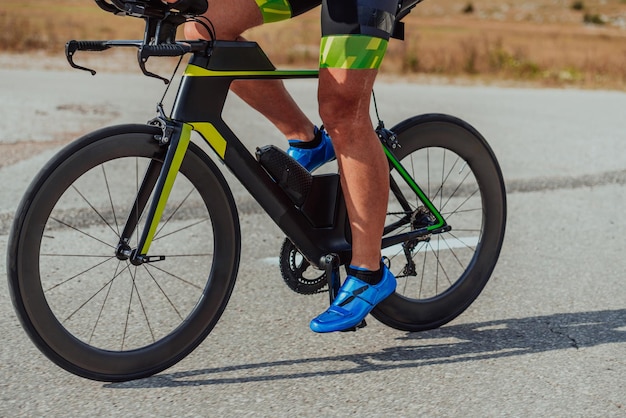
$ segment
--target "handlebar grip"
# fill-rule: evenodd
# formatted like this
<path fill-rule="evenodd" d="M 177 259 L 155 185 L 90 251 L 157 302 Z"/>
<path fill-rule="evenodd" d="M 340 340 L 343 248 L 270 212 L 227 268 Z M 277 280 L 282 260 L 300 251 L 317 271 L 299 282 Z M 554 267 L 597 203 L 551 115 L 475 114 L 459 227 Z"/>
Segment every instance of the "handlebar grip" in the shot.
<path fill-rule="evenodd" d="M 145 75 L 161 79 L 166 84 L 168 84 L 168 80 L 147 70 L 145 65 L 149 58 L 154 56 L 161 57 L 172 57 L 181 56 L 193 50 L 190 44 L 175 43 L 172 44 L 145 45 L 141 46 L 138 52 L 139 67 Z"/>
<path fill-rule="evenodd" d="M 108 41 L 80 41 L 72 40 L 67 43 L 67 49 L 70 51 L 102 51 L 106 50 L 110 48 Z"/>
<path fill-rule="evenodd" d="M 141 47 L 140 53 L 142 58 L 147 58 L 152 56 L 169 57 L 181 56 L 192 51 L 191 46 L 178 43 L 179 44 L 171 44 L 149 45 L 145 45 Z"/>

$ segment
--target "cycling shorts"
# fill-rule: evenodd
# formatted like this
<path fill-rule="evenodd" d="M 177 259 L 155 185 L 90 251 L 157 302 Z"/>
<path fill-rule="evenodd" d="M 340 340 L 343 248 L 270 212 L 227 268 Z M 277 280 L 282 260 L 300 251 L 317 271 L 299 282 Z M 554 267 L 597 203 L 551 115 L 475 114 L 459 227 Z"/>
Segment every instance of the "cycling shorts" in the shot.
<path fill-rule="evenodd" d="M 255 0 L 261 11 L 265 23 L 274 22 L 291 18 L 304 13 L 322 4 L 321 18 L 322 36 L 320 47 L 320 68 L 371 69 L 378 68 L 385 54 L 389 38 L 393 32 L 396 14 L 400 0 Z"/>

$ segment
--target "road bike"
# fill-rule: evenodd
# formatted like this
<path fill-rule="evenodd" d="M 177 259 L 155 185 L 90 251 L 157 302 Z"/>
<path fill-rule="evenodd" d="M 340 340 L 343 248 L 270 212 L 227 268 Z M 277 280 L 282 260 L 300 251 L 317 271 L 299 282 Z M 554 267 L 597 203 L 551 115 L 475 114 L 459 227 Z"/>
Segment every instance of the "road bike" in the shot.
<path fill-rule="evenodd" d="M 57 365 L 78 376 L 103 381 L 121 381 L 151 376 L 175 364 L 197 347 L 215 327 L 232 293 L 239 265 L 241 236 L 237 209 L 231 190 L 216 162 L 205 153 L 191 134 L 207 144 L 287 237 L 280 251 L 280 269 L 287 286 L 301 294 L 316 294 L 327 290 L 331 302 L 340 286 L 340 266 L 348 264 L 351 256 L 350 229 L 338 173 L 311 174 L 279 148 L 270 144 L 251 153 L 221 117 L 231 82 L 241 79 L 288 79 L 317 78 L 318 70 L 277 70 L 255 42 L 175 41 L 176 27 L 194 16 L 153 0 L 95 0 L 106 11 L 144 18 L 147 26 L 143 40 L 69 41 L 65 51 L 71 66 L 86 69 L 73 62 L 76 51 L 101 51 L 115 47 L 137 47 L 139 64 L 144 74 L 160 78 L 145 67 L 149 57 L 190 55 L 169 116 L 159 104 L 156 117 L 147 123 L 106 127 L 79 138 L 62 149 L 41 170 L 27 190 L 15 216 L 8 245 L 8 280 L 13 303 L 22 325 L 36 346 Z M 371 313 L 380 322 L 398 330 L 419 331 L 440 327 L 460 315 L 480 294 L 495 267 L 505 235 L 506 197 L 502 174 L 494 153 L 479 132 L 467 123 L 449 115 L 427 114 L 406 119 L 388 130 L 379 118 L 376 130 L 390 165 L 390 198 L 381 248 L 384 262 L 398 278 L 397 291 L 378 305 Z M 414 0 L 404 3 L 398 11 L 398 21 L 418 3 Z"/>

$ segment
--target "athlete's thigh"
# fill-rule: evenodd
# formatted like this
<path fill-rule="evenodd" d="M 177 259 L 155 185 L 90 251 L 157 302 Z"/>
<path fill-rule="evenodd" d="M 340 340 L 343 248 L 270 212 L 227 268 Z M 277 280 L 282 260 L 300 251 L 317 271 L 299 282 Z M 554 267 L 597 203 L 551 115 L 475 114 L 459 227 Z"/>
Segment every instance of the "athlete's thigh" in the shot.
<path fill-rule="evenodd" d="M 263 16 L 264 23 L 269 23 L 287 19 L 298 16 L 320 5 L 322 0 L 255 0 Z"/>
<path fill-rule="evenodd" d="M 223 40 L 234 40 L 242 33 L 249 29 L 262 24 L 263 20 L 257 4 L 255 0 L 210 0 L 208 9 L 203 16 L 209 20 L 211 24 L 209 25 L 213 31 L 213 35 L 218 39 Z M 192 21 L 185 24 L 185 35 L 187 39 L 212 39 L 212 35 L 207 32 L 207 25 L 197 22 Z"/>
<path fill-rule="evenodd" d="M 217 39 L 235 39 L 248 29 L 259 25 L 288 19 L 299 15 L 321 4 L 321 0 L 210 0 L 208 8 L 204 16 L 211 21 Z M 206 39 L 211 38 L 204 26 L 198 23 L 189 23 L 185 29 L 185 34 L 190 40 L 199 37 Z"/>

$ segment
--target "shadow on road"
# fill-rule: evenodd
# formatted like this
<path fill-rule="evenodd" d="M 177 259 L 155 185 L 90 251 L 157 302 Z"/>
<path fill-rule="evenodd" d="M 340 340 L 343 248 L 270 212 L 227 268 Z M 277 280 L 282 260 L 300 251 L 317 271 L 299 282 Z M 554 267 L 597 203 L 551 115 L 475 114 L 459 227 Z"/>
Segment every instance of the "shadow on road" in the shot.
<path fill-rule="evenodd" d="M 591 312 L 572 313 L 447 326 L 436 330 L 417 333 L 409 333 L 399 338 L 396 345 L 377 352 L 363 353 L 347 355 L 272 361 L 157 375 L 143 380 L 106 384 L 107 388 L 138 388 L 196 386 L 283 380 L 381 371 L 494 359 L 557 350 L 573 350 L 605 344 L 626 342 L 626 309 Z"/>

